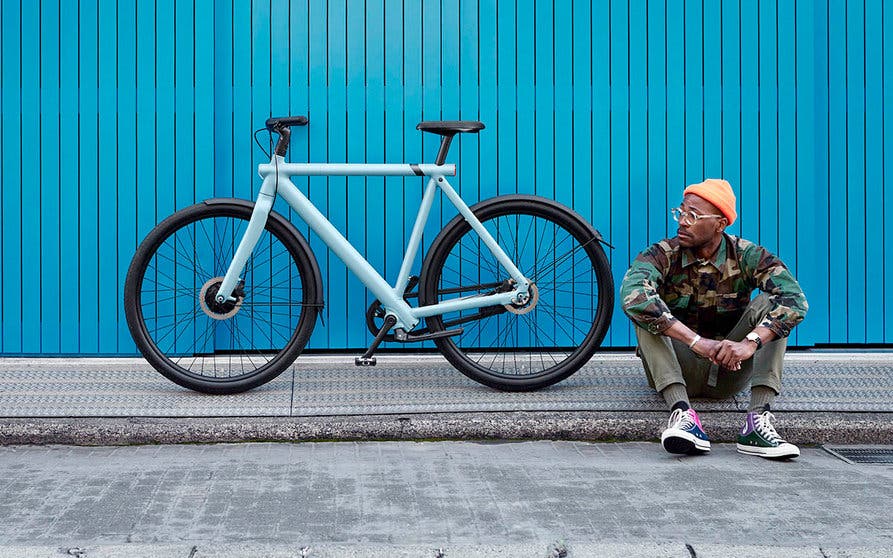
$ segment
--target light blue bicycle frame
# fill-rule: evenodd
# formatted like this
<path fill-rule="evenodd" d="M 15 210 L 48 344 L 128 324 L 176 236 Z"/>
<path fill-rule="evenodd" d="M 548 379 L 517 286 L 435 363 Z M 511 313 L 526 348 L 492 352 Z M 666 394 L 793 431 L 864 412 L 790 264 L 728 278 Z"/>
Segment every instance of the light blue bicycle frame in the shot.
<path fill-rule="evenodd" d="M 225 276 L 217 295 L 217 301 L 234 300 L 231 295 L 263 230 L 277 194 L 287 202 L 322 240 L 381 302 L 386 312 L 397 319 L 394 329 L 412 330 L 419 322 L 421 318 L 469 309 L 500 305 L 523 304 L 529 300 L 530 281 L 525 277 L 447 181 L 446 176 L 456 176 L 456 167 L 452 164 L 441 165 L 427 164 L 333 164 L 287 163 L 282 156 L 274 155 L 269 164 L 260 164 L 258 169 L 263 181 L 249 224 Z M 406 249 L 396 285 L 392 287 L 290 180 L 290 176 L 429 176 L 415 223 Z M 480 237 L 514 282 L 513 290 L 495 294 L 464 296 L 423 307 L 412 307 L 404 300 L 404 292 L 409 281 L 410 273 L 433 202 L 435 191 L 438 186 Z"/>

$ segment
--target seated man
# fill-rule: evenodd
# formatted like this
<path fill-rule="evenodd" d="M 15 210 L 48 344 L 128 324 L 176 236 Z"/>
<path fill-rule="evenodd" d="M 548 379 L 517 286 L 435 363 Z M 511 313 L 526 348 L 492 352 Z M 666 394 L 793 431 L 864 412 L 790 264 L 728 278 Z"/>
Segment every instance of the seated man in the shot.
<path fill-rule="evenodd" d="M 800 286 L 781 260 L 760 246 L 723 232 L 737 218 L 735 196 L 727 180 L 710 179 L 685 188 L 682 205 L 671 212 L 679 224 L 676 237 L 653 243 L 637 257 L 623 279 L 620 294 L 623 310 L 634 323 L 641 357 L 650 385 L 662 394 L 671 409 L 669 425 L 660 438 L 664 449 L 672 453 L 698 453 L 710 451 L 710 443 L 696 412 L 690 406 L 689 397 L 729 398 L 751 383 L 751 400 L 744 426 L 738 435 L 737 451 L 769 458 L 791 458 L 799 456 L 799 449 L 781 438 L 773 427 L 770 406 L 781 387 L 781 375 L 787 338 L 792 328 L 804 319 L 808 306 Z M 763 292 L 751 300 L 755 288 Z"/>

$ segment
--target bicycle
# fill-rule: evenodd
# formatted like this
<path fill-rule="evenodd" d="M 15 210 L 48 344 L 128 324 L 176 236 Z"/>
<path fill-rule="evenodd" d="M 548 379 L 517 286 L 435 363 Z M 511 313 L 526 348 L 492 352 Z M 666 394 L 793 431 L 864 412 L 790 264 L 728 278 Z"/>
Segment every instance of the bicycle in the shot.
<path fill-rule="evenodd" d="M 139 245 L 126 275 L 124 297 L 127 324 L 140 352 L 155 369 L 175 383 L 198 392 L 225 394 L 243 392 L 272 380 L 292 364 L 305 347 L 324 305 L 321 271 L 306 239 L 284 216 L 271 209 L 280 195 L 334 254 L 377 298 L 366 311 L 366 322 L 374 338 L 366 353 L 354 360 L 357 366 L 376 365 L 374 353 L 383 341 L 406 343 L 431 340 L 453 366 L 475 381 L 500 390 L 523 391 L 541 388 L 565 379 L 587 363 L 607 333 L 613 302 L 613 282 L 601 235 L 580 215 L 550 199 L 527 195 L 503 195 L 467 206 L 445 177 L 456 175 L 456 165 L 444 163 L 455 134 L 477 133 L 485 127 L 478 121 L 426 121 L 416 129 L 442 136 L 435 164 L 323 164 L 286 162 L 292 127 L 308 125 L 306 116 L 268 118 L 265 129 L 279 137 L 269 163 L 257 167 L 263 180 L 255 202 L 227 197 L 211 199 L 180 210 L 158 224 Z M 428 179 L 395 286 L 391 286 L 289 179 L 293 176 L 420 176 Z M 410 275 L 437 188 L 460 212 L 440 232 L 428 248 L 418 276 Z"/>

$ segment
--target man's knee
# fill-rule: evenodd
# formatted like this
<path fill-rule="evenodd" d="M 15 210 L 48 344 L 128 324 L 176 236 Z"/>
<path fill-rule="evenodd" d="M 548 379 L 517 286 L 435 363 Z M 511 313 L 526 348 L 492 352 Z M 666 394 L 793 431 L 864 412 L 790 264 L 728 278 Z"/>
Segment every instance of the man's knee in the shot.
<path fill-rule="evenodd" d="M 761 292 L 759 295 L 752 299 L 745 309 L 745 312 L 752 314 L 757 322 L 761 321 L 772 309 L 773 305 L 770 295 Z"/>

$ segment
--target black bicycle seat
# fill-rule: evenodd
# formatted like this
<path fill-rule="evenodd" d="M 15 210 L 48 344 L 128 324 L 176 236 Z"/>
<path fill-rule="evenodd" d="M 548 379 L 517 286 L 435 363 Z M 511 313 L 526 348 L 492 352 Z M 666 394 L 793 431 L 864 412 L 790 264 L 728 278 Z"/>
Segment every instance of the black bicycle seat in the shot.
<path fill-rule="evenodd" d="M 435 133 L 444 136 L 452 136 L 456 134 L 465 132 L 476 133 L 485 128 L 484 123 L 477 121 L 424 121 L 417 124 L 417 129 L 421 131 Z"/>

